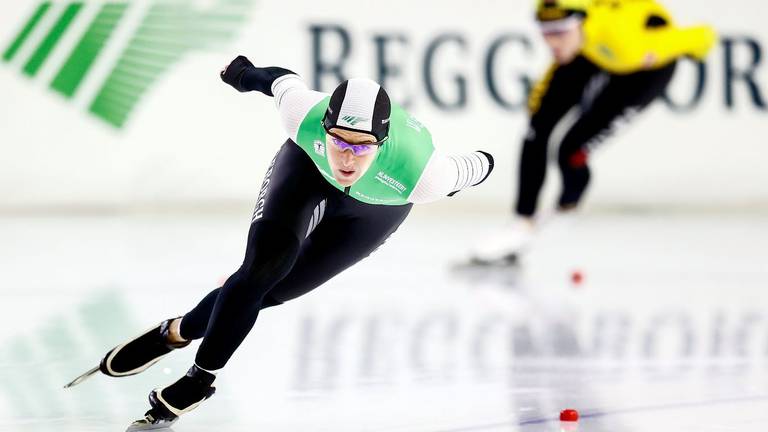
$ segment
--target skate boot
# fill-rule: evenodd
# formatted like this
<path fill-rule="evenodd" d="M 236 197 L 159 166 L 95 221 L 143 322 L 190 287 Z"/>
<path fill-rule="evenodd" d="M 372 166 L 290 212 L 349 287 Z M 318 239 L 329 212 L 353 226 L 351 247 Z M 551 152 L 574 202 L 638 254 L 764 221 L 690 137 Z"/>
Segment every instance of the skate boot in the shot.
<path fill-rule="evenodd" d="M 523 218 L 517 218 L 492 235 L 487 237 L 473 247 L 470 256 L 470 264 L 477 266 L 513 266 L 518 264 L 521 255 L 529 247 L 534 235 L 534 226 L 532 222 Z"/>
<path fill-rule="evenodd" d="M 167 428 L 177 421 L 180 416 L 193 410 L 215 393 L 216 388 L 212 385 L 216 378 L 213 374 L 193 365 L 185 375 L 174 383 L 164 388 L 153 390 L 149 395 L 149 402 L 152 408 L 147 411 L 144 418 L 136 421 L 125 432 L 131 432 Z"/>
<path fill-rule="evenodd" d="M 105 355 L 100 364 L 99 369 L 104 374 L 114 377 L 121 377 L 133 375 L 143 372 L 173 350 L 185 347 L 192 341 L 177 343 L 169 342 L 170 325 L 176 318 L 166 320 L 137 337 L 125 343 L 114 348 Z"/>

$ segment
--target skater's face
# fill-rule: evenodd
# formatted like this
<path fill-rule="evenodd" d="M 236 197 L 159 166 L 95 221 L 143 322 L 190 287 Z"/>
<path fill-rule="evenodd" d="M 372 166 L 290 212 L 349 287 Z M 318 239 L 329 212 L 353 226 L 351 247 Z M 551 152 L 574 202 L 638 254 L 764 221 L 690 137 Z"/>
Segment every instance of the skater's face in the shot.
<path fill-rule="evenodd" d="M 558 28 L 547 28 L 542 25 L 542 34 L 553 55 L 556 62 L 561 65 L 569 63 L 577 56 L 581 49 L 583 44 L 583 31 L 580 21 L 574 20 L 566 25 Z"/>
<path fill-rule="evenodd" d="M 346 187 L 353 185 L 370 167 L 376 157 L 378 150 L 378 145 L 365 146 L 366 144 L 375 143 L 376 139 L 372 135 L 335 128 L 331 128 L 326 135 L 327 158 L 334 177 L 341 186 Z M 355 146 L 350 148 L 349 144 Z"/>

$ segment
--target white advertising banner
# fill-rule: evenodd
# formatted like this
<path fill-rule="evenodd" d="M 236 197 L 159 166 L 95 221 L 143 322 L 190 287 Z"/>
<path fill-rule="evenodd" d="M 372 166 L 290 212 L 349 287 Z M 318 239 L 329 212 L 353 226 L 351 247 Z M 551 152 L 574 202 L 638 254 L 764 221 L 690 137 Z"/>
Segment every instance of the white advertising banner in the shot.
<path fill-rule="evenodd" d="M 342 78 L 365 75 L 381 82 L 396 101 L 404 105 L 432 131 L 436 145 L 449 151 L 487 150 L 496 156 L 497 170 L 485 185 L 464 195 L 468 202 L 506 209 L 514 195 L 520 145 L 527 127 L 526 94 L 551 60 L 532 19 L 534 1 L 460 1 L 318 2 L 302 0 L 86 1 L 4 1 L 0 7 L 0 209 L 71 206 L 212 205 L 229 202 L 254 202 L 266 166 L 285 138 L 271 99 L 258 93 L 241 94 L 219 81 L 218 71 L 239 53 L 248 56 L 255 64 L 288 67 L 303 76 L 311 86 L 329 93 Z M 768 6 L 757 0 L 735 0 L 725 4 L 708 0 L 671 0 L 666 3 L 680 24 L 711 23 L 722 36 L 703 67 L 686 60 L 679 67 L 666 101 L 660 101 L 604 143 L 594 154 L 590 204 L 610 206 L 748 206 L 768 204 L 768 67 L 765 56 L 768 45 Z M 551 169 L 547 189 L 549 195 L 559 187 L 559 175 Z"/>

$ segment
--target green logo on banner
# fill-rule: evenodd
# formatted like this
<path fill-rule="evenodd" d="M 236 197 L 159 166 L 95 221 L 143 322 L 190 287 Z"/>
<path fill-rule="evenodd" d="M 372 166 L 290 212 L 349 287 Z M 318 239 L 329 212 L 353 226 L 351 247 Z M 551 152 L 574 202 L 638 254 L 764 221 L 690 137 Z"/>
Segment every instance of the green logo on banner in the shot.
<path fill-rule="evenodd" d="M 49 85 L 51 89 L 68 99 L 73 98 L 100 55 L 112 44 L 119 42 L 111 38 L 120 26 L 130 24 L 124 19 L 132 9 L 144 7 L 143 16 L 135 28 L 127 29 L 132 33 L 115 62 L 104 76 L 90 78 L 98 81 L 98 90 L 88 105 L 88 112 L 117 128 L 122 128 L 142 98 L 170 68 L 192 51 L 213 49 L 232 39 L 247 19 L 255 0 L 216 0 L 203 10 L 194 8 L 189 0 L 156 0 L 152 2 L 116 2 L 98 3 L 72 2 L 64 4 L 48 1 L 39 4 L 3 52 L 2 58 L 7 64 L 15 59 L 34 33 L 41 33 L 42 37 L 23 64 L 21 72 L 28 77 L 35 77 L 45 66 L 50 54 L 83 12 L 91 7 L 98 8 L 91 23 L 83 23 L 82 34 Z"/>

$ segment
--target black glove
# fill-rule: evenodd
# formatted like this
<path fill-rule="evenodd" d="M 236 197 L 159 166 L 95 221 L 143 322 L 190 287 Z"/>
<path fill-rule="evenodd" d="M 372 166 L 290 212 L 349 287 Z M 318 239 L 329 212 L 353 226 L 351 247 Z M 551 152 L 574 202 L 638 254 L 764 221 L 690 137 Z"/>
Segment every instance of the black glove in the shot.
<path fill-rule="evenodd" d="M 483 151 L 479 150 L 475 152 L 483 154 L 487 158 L 489 166 L 488 171 L 485 176 L 476 183 L 470 186 L 476 186 L 480 184 L 485 181 L 494 169 L 494 159 L 492 155 Z M 461 190 L 457 190 L 451 192 L 446 196 L 452 197 Z"/>
<path fill-rule="evenodd" d="M 489 167 L 488 171 L 484 177 L 477 183 L 474 186 L 478 185 L 486 180 L 490 175 L 494 168 L 494 159 L 492 155 L 491 154 L 481 150 L 476 150 L 480 153 L 481 153 L 487 157 L 489 163 Z"/>
<path fill-rule="evenodd" d="M 269 96 L 273 96 L 271 89 L 273 81 L 282 76 L 295 73 L 290 70 L 278 67 L 274 67 L 256 68 L 245 56 L 237 56 L 220 74 L 222 80 L 233 87 L 240 92 L 259 91 Z"/>
<path fill-rule="evenodd" d="M 226 83 L 230 85 L 240 92 L 246 92 L 251 90 L 244 87 L 241 82 L 244 74 L 248 69 L 255 69 L 255 66 L 244 56 L 240 55 L 230 62 L 231 63 L 222 70 L 220 74 L 221 79 Z"/>

